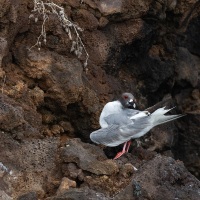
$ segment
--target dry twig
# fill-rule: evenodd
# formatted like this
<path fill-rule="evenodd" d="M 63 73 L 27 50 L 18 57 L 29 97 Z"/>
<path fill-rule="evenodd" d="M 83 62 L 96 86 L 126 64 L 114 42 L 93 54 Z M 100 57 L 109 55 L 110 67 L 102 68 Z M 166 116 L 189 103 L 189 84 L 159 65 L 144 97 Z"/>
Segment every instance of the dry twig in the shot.
<path fill-rule="evenodd" d="M 30 18 L 34 18 L 36 23 L 37 22 L 39 17 L 42 17 L 43 22 L 42 25 L 41 32 L 37 39 L 37 42 L 28 50 L 30 50 L 35 47 L 37 47 L 39 51 L 42 43 L 42 41 L 45 45 L 47 41 L 46 36 L 46 31 L 45 26 L 46 22 L 49 18 L 49 15 L 52 14 L 56 15 L 58 18 L 60 23 L 64 30 L 68 35 L 69 39 L 72 40 L 72 44 L 70 52 L 73 52 L 79 59 L 82 55 L 83 51 L 85 52 L 86 56 L 86 58 L 84 64 L 85 69 L 87 67 L 89 55 L 82 41 L 79 33 L 83 31 L 83 29 L 81 28 L 76 24 L 69 20 L 68 16 L 67 15 L 64 10 L 64 8 L 52 2 L 43 2 L 43 0 L 34 0 L 34 9 L 32 10 L 32 14 L 28 17 Z M 75 34 L 75 39 L 74 37 Z"/>

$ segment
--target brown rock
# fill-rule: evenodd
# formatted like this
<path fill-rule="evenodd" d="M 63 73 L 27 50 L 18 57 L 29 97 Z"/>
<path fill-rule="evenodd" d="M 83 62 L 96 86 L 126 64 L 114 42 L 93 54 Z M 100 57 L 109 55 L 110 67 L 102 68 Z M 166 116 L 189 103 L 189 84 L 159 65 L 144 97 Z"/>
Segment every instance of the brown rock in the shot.
<path fill-rule="evenodd" d="M 58 200 L 63 199 L 78 200 L 76 199 L 87 200 L 89 199 L 94 200 L 111 200 L 111 198 L 107 197 L 103 194 L 90 189 L 87 187 L 83 187 L 85 188 L 71 188 L 66 192 L 64 194 L 52 197 L 47 198 L 47 200 Z"/>
<path fill-rule="evenodd" d="M 17 200 L 38 200 L 37 194 L 34 192 L 29 192 L 25 194 L 20 196 L 20 198 L 19 196 Z"/>
<path fill-rule="evenodd" d="M 120 173 L 124 178 L 128 178 L 131 177 L 135 170 L 134 168 L 136 168 L 130 163 L 126 163 L 123 167 L 122 165 L 122 169 L 120 169 Z"/>
<path fill-rule="evenodd" d="M 167 9 L 170 10 L 170 11 L 175 9 L 177 4 L 177 0 L 168 0 L 167 3 Z"/>
<path fill-rule="evenodd" d="M 2 7 L 1 5 L 0 14 L 0 18 L 2 18 L 9 9 L 10 8 L 10 4 L 11 4 L 9 0 L 2 0 L 1 3 Z"/>
<path fill-rule="evenodd" d="M 117 0 L 109 1 L 103 0 L 99 2 L 98 7 L 101 13 L 105 16 L 111 16 L 112 18 L 112 20 L 118 20 L 134 18 L 138 18 L 147 12 L 149 7 L 151 3 L 151 1 L 139 1 L 121 0 Z M 112 17 L 112 15 L 114 16 L 116 17 Z M 116 16 L 120 16 L 120 18 L 118 17 Z"/>
<path fill-rule="evenodd" d="M 24 49 L 20 49 L 16 54 L 16 56 L 22 66 L 24 66 L 23 70 L 26 72 L 27 76 L 34 78 L 40 79 L 45 81 L 41 81 L 40 86 L 43 90 L 46 90 L 46 94 L 45 96 L 49 98 L 54 99 L 60 103 L 62 107 L 66 107 L 69 103 L 73 103 L 78 100 L 83 87 L 82 79 L 81 77 L 82 71 L 82 67 L 80 62 L 76 59 L 68 59 L 56 53 L 50 52 L 38 52 L 30 51 L 28 54 L 28 58 L 24 57 L 26 53 Z M 65 77 L 72 77 L 68 79 Z M 54 98 L 56 95 L 56 99 Z"/>
<path fill-rule="evenodd" d="M 6 55 L 8 49 L 6 48 L 8 48 L 7 44 L 8 46 L 7 41 L 5 38 L 0 37 L 0 69 L 1 67 L 3 57 Z"/>
<path fill-rule="evenodd" d="M 88 5 L 90 8 L 97 9 L 97 6 L 98 0 L 86 0 L 82 1 L 83 3 Z"/>
<path fill-rule="evenodd" d="M 70 122 L 62 121 L 59 123 L 60 125 L 64 130 L 65 131 L 70 134 L 73 134 L 74 133 L 74 129 Z"/>
<path fill-rule="evenodd" d="M 0 190 L 0 198 L 3 200 L 12 200 L 14 198 L 11 197 L 2 190 Z"/>
<path fill-rule="evenodd" d="M 113 1 L 102 1 L 99 3 L 99 7 L 102 14 L 103 13 L 106 17 L 106 15 L 110 15 L 114 14 L 119 13 L 121 12 L 122 2 L 121 0 L 119 1 L 115 0 Z"/>
<path fill-rule="evenodd" d="M 197 57 L 191 54 L 187 49 L 183 48 L 179 48 L 178 54 L 178 58 L 177 62 L 178 62 L 176 66 L 177 77 L 177 81 L 181 83 L 181 82 L 186 81 L 192 85 L 193 87 L 197 86 L 198 82 L 198 72 L 200 72 L 199 61 L 200 63 L 200 58 Z"/>
<path fill-rule="evenodd" d="M 98 21 L 94 15 L 90 12 L 84 9 L 80 9 L 77 13 L 77 15 L 76 15 L 74 20 L 79 24 L 81 24 L 81 27 L 84 29 L 92 30 L 97 29 L 99 21 L 98 23 Z"/>
<path fill-rule="evenodd" d="M 80 169 L 76 166 L 77 165 L 73 163 L 69 163 L 67 164 L 63 164 L 62 169 L 62 171 L 64 175 L 73 179 L 76 179 L 77 178 L 81 181 L 83 181 L 84 177 L 82 169 Z"/>
<path fill-rule="evenodd" d="M 5 98 L 4 100 L 4 95 L 2 95 L 1 98 L 0 116 L 1 125 L 1 129 L 8 131 L 13 129 L 25 123 L 23 110 L 22 107 L 16 107 L 16 105 L 14 106 L 6 102 Z M 10 121 L 12 121 L 11 125 L 10 122 Z"/>
<path fill-rule="evenodd" d="M 56 193 L 58 195 L 60 195 L 64 193 L 70 188 L 76 188 L 76 182 L 69 179 L 65 177 L 63 177 L 59 187 Z"/>
<path fill-rule="evenodd" d="M 176 131 L 177 131 L 175 127 L 174 122 L 169 122 L 171 123 L 164 124 L 160 126 L 156 127 L 153 130 L 152 128 L 150 139 L 152 144 L 150 144 L 148 149 L 151 151 L 160 150 L 161 150 L 167 147 L 169 148 L 173 146 L 175 143 L 175 139 L 174 139 L 176 135 Z"/>
<path fill-rule="evenodd" d="M 103 175 L 101 174 L 109 175 L 117 173 L 119 169 L 118 168 L 116 163 L 112 160 L 107 160 L 105 156 L 99 147 L 85 143 L 83 143 L 78 139 L 72 139 L 67 142 L 66 147 L 61 151 L 63 151 L 62 155 L 64 162 L 69 163 L 69 162 L 73 162 L 77 164 L 81 169 L 98 175 Z"/>
<path fill-rule="evenodd" d="M 72 7 L 76 8 L 80 6 L 80 1 L 78 0 L 70 0 L 66 2 L 68 4 Z"/>
<path fill-rule="evenodd" d="M 98 30 L 96 30 L 92 32 L 91 33 L 87 31 L 84 32 L 84 36 L 83 36 L 85 43 L 87 47 L 87 52 L 88 50 L 89 55 L 91 55 L 90 60 L 97 65 L 102 65 L 108 58 L 109 51 L 110 46 L 110 42 L 109 40 L 104 33 Z"/>
<path fill-rule="evenodd" d="M 9 190 L 11 194 L 13 199 L 17 199 L 19 197 L 28 196 L 37 197 L 43 200 L 45 193 L 43 186 L 47 183 L 47 177 L 54 177 L 57 172 L 56 170 L 55 172 L 56 152 L 58 144 L 58 140 L 53 138 L 39 139 L 31 139 L 27 140 L 23 139 L 23 143 L 20 143 L 16 140 L 11 137 L 8 132 L 4 132 L 0 131 L 0 141 L 1 139 L 0 148 L 1 153 L 0 156 L 0 160 L 8 169 L 8 173 L 4 173 L 3 182 L 1 183 L 5 186 L 6 190 Z M 33 191 L 33 196 L 29 192 Z"/>
<path fill-rule="evenodd" d="M 151 196 L 151 199 L 160 199 L 165 198 L 163 199 L 169 200 L 177 198 L 186 200 L 187 199 L 191 199 L 196 200 L 200 198 L 198 192 L 200 188 L 200 184 L 198 180 L 192 175 L 186 169 L 181 161 L 175 161 L 174 159 L 157 155 L 156 157 L 141 167 L 137 174 L 134 178 L 134 182 L 135 181 L 140 185 L 141 189 L 142 198 L 144 199 Z"/>
<path fill-rule="evenodd" d="M 99 20 L 99 27 L 103 27 L 107 25 L 109 21 L 108 20 L 107 18 L 103 17 L 102 16 Z"/>
<path fill-rule="evenodd" d="M 131 181 L 122 189 L 111 197 L 116 200 L 127 199 L 133 200 L 136 199 L 161 199 L 163 198 L 168 200 L 175 198 L 180 198 L 185 200 L 188 199 L 192 199 L 197 200 L 199 197 L 198 190 L 199 192 L 200 185 L 199 181 L 192 175 L 187 171 L 182 162 L 178 161 L 168 157 L 158 155 L 147 162 L 146 160 L 140 167 L 138 171 L 134 173 Z M 107 185 L 109 182 L 107 179 Z"/>
<path fill-rule="evenodd" d="M 116 24 L 110 26 L 112 35 L 112 37 L 115 36 L 114 38 L 122 45 L 126 44 L 130 44 L 131 42 L 139 37 L 144 37 L 146 33 L 145 30 L 143 33 L 143 31 L 145 24 L 143 20 L 137 19 L 135 20 L 131 20 L 124 22 Z"/>
<path fill-rule="evenodd" d="M 26 105 L 21 105 L 15 101 L 9 98 L 4 95 L 0 95 L 0 103 L 1 101 L 0 111 L 1 115 L 0 116 L 1 125 L 1 129 L 5 131 L 12 131 L 12 136 L 19 139 L 23 139 L 25 137 L 37 137 L 40 135 L 39 130 L 39 126 L 37 125 L 40 125 L 41 121 L 40 115 L 34 111 L 29 109 L 28 111 Z M 36 116 L 37 116 L 36 119 L 32 119 Z"/>

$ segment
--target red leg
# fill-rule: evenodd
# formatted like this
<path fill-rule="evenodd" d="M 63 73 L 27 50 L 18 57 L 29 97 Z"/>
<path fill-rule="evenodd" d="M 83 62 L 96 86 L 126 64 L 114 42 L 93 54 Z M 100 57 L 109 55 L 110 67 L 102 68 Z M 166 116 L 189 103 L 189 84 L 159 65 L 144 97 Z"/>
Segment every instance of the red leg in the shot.
<path fill-rule="evenodd" d="M 129 149 L 131 144 L 131 140 L 127 142 L 127 146 L 125 151 L 128 152 Z"/>
<path fill-rule="evenodd" d="M 113 158 L 116 159 L 120 157 L 125 153 L 127 152 L 126 149 L 127 143 L 129 142 L 125 142 L 123 148 L 123 150 L 122 151 L 117 153 L 117 155 Z M 128 149 L 130 145 L 128 143 Z"/>

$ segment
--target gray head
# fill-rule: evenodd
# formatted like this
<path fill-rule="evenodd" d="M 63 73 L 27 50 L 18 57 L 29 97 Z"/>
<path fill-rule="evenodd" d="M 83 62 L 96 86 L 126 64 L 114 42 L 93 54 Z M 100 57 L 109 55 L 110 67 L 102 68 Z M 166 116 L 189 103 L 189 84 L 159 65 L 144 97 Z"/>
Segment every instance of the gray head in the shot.
<path fill-rule="evenodd" d="M 128 108 L 135 108 L 136 106 L 136 100 L 134 96 L 130 93 L 123 93 L 120 98 L 119 100 L 123 106 L 123 107 Z"/>

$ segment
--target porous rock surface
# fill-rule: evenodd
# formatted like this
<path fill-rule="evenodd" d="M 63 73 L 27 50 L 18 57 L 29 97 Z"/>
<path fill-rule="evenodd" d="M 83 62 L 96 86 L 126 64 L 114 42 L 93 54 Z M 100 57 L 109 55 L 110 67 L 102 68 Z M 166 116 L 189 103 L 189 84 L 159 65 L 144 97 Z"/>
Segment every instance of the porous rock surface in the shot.
<path fill-rule="evenodd" d="M 78 59 L 70 50 L 72 42 L 62 28 L 54 15 L 50 16 L 45 26 L 47 34 L 47 45 L 42 44 L 40 51 L 36 48 L 28 49 L 36 43 L 43 22 L 40 16 L 37 23 L 29 17 L 33 8 L 33 0 L 0 0 L 0 18 L 0 140 L 0 199 L 8 200 L 43 199 L 106 199 L 189 199 L 193 200 L 200 199 L 200 165 L 199 149 L 200 97 L 200 2 L 196 0 L 162 0 L 158 1 L 146 0 L 133 1 L 127 0 L 82 0 L 54 0 L 53 2 L 63 7 L 70 20 L 75 21 L 84 31 L 79 34 L 89 55 L 87 70 L 84 67 L 85 53 Z M 174 122 L 154 128 L 149 134 L 142 139 L 142 147 L 132 146 L 129 153 L 117 160 L 111 160 L 122 147 L 107 148 L 93 144 L 88 137 L 91 132 L 99 128 L 98 118 L 105 103 L 116 98 L 123 91 L 133 92 L 136 97 L 138 109 L 149 108 L 149 112 L 160 106 L 176 107 L 172 113 L 186 113 L 186 116 Z"/>

